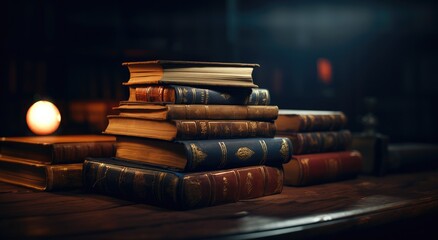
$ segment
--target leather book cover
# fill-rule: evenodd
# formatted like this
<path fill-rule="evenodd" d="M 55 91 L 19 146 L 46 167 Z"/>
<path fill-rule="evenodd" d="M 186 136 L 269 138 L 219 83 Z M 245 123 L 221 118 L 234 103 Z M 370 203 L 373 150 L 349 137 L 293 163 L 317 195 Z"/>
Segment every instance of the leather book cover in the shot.
<path fill-rule="evenodd" d="M 278 165 L 289 161 L 292 153 L 292 145 L 289 139 L 285 138 L 253 138 L 231 139 L 199 140 L 187 140 L 174 142 L 142 138 L 121 136 L 117 136 L 117 142 L 116 157 L 132 162 L 144 163 L 150 165 L 155 165 L 164 168 L 168 168 L 174 171 L 185 172 L 205 171 L 257 165 Z"/>
<path fill-rule="evenodd" d="M 108 124 L 104 132 L 106 134 L 120 135 L 158 139 L 170 141 L 178 140 L 223 139 L 245 138 L 262 137 L 274 137 L 276 129 L 274 122 L 237 120 L 184 120 L 162 121 L 145 119 L 138 117 L 132 117 L 115 115 L 113 116 L 108 116 Z"/>
<path fill-rule="evenodd" d="M 337 131 L 342 129 L 346 127 L 347 122 L 347 118 L 343 112 L 337 111 L 323 111 L 305 110 L 301 110 L 281 109 L 279 111 L 279 115 L 276 121 L 276 124 L 279 132 L 286 134 L 288 133 L 301 132 L 329 131 Z"/>
<path fill-rule="evenodd" d="M 171 86 L 152 85 L 148 86 L 129 87 L 134 91 L 130 90 L 130 95 L 135 94 L 129 97 L 130 100 L 139 101 L 162 104 L 162 103 L 181 104 L 200 104 L 223 105 L 269 105 L 270 101 L 269 91 L 267 89 L 255 88 L 248 89 L 248 88 L 200 88 L 185 86 L 169 85 Z"/>
<path fill-rule="evenodd" d="M 0 158 L 0 181 L 22 186 L 42 191 L 52 191 L 79 188 L 82 186 L 82 163 L 62 164 L 53 165 L 30 162 L 25 159 L 16 158 L 2 155 Z"/>
<path fill-rule="evenodd" d="M 341 130 L 339 131 L 311 132 L 302 132 L 285 134 L 276 132 L 278 137 L 286 137 L 290 139 L 292 143 L 293 147 L 293 154 L 305 154 L 325 152 L 339 151 L 348 149 L 351 146 L 352 138 L 351 132 L 348 130 Z"/>
<path fill-rule="evenodd" d="M 57 136 L 33 136 L 11 137 L 4 137 L 0 139 L 0 154 L 3 155 L 27 159 L 31 161 L 53 164 L 72 163 L 76 163 L 83 162 L 85 157 L 112 157 L 115 153 L 115 137 L 106 135 L 61 135 Z"/>
<path fill-rule="evenodd" d="M 361 172 L 362 162 L 362 156 L 359 151 L 352 150 L 350 151 L 344 151 L 325 153 L 298 155 L 294 155 L 289 163 L 284 164 L 285 185 L 298 186 L 302 186 L 314 184 L 332 182 L 355 177 Z"/>
<path fill-rule="evenodd" d="M 122 101 L 118 107 L 114 107 L 114 109 L 120 112 L 119 115 L 124 116 L 138 117 L 156 120 L 182 120 L 186 119 L 197 120 L 248 120 L 271 121 L 275 120 L 278 116 L 278 106 L 270 105 L 265 106 L 259 105 L 215 105 L 193 104 L 173 104 L 161 105 L 135 101 Z"/>
<path fill-rule="evenodd" d="M 281 166 L 274 167 L 266 166 L 254 166 L 224 170 L 190 173 L 180 173 L 126 162 L 108 158 L 102 159 L 88 158 L 84 163 L 83 174 L 85 189 L 91 192 L 96 192 L 167 208 L 185 210 L 235 202 L 236 201 L 255 198 L 281 193 L 283 184 L 283 172 Z"/>

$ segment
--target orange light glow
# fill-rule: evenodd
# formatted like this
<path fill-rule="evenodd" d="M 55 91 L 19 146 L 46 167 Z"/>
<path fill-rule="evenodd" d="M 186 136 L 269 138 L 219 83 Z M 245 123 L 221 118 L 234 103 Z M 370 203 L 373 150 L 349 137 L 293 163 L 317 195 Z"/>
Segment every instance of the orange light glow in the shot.
<path fill-rule="evenodd" d="M 318 77 L 322 82 L 326 84 L 330 84 L 332 81 L 332 67 L 331 63 L 328 59 L 324 58 L 319 58 L 317 61 L 317 69 Z"/>
<path fill-rule="evenodd" d="M 27 112 L 26 119 L 27 124 L 30 130 L 34 133 L 38 135 L 47 135 L 52 133 L 56 131 L 60 124 L 61 118 L 60 112 L 56 106 L 52 103 L 48 101 L 38 101 L 31 106 Z"/>

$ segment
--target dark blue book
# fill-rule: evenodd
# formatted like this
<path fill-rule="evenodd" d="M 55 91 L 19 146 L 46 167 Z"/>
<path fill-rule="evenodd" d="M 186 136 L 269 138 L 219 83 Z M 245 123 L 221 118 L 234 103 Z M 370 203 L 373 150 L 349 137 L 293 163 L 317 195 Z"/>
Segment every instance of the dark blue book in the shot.
<path fill-rule="evenodd" d="M 292 151 L 292 142 L 287 138 L 253 138 L 231 139 L 196 140 L 177 141 L 173 142 L 135 137 L 117 136 L 116 157 L 129 161 L 162 167 L 171 169 L 175 171 L 188 172 L 205 171 L 259 165 L 280 165 L 287 162 L 291 159 Z"/>

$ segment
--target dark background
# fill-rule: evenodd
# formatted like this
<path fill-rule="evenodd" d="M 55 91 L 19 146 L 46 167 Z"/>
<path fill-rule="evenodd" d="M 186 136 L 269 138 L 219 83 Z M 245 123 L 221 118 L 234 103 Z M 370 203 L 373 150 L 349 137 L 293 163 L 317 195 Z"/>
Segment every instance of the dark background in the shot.
<path fill-rule="evenodd" d="M 436 142 L 438 117 L 436 109 L 438 86 L 438 9 L 434 1 L 253 1 L 244 0 L 210 1 L 60 1 L 15 0 L 3 2 L 0 11 L 1 32 L 0 49 L 1 136 L 32 135 L 25 123 L 26 111 L 34 101 L 45 99 L 52 100 L 60 109 L 63 119 L 56 134 L 83 133 L 98 133 L 105 127 L 107 114 L 111 107 L 128 98 L 128 90 L 121 84 L 129 78 L 128 70 L 120 64 L 125 61 L 164 59 L 210 61 L 226 61 L 258 63 L 262 66 L 254 71 L 254 80 L 259 86 L 270 90 L 273 104 L 282 108 L 344 111 L 349 119 L 349 128 L 355 132 L 362 131 L 360 120 L 367 111 L 364 104 L 364 98 L 372 97 L 377 100 L 374 114 L 379 118 L 378 132 L 389 135 L 391 142 Z M 322 60 L 331 66 L 328 77 L 318 75 L 317 63 Z"/>

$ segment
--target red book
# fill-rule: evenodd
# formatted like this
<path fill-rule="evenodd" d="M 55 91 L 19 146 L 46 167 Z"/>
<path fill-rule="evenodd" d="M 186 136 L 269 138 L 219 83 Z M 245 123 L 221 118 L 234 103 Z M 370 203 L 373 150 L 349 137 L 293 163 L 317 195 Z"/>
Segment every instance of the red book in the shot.
<path fill-rule="evenodd" d="M 310 185 L 315 184 L 341 180 L 356 177 L 361 172 L 362 164 L 362 156 L 357 150 L 352 150 L 348 151 L 343 151 L 322 153 L 301 155 L 294 155 L 289 163 L 283 164 L 285 180 L 285 185 L 298 186 Z"/>

